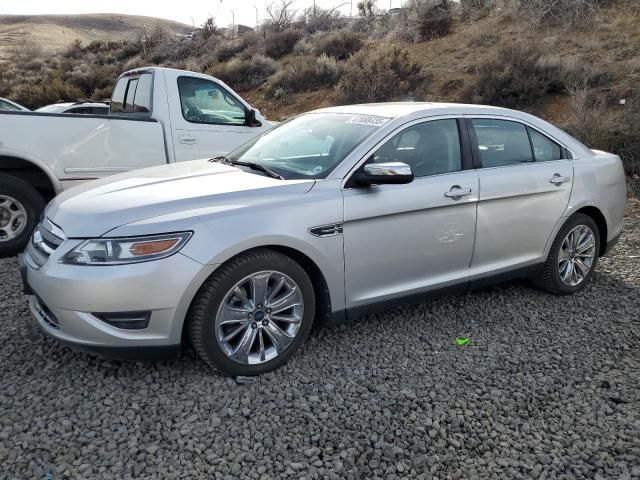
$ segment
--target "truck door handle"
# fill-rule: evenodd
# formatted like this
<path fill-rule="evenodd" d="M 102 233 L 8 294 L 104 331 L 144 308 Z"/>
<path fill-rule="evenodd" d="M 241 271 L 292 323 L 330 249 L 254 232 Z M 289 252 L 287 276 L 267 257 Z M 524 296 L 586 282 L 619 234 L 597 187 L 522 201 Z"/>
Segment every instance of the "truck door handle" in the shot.
<path fill-rule="evenodd" d="M 192 145 L 197 143 L 197 139 L 191 136 L 183 135 L 178 138 L 179 143 L 188 145 Z"/>
<path fill-rule="evenodd" d="M 472 194 L 472 190 L 471 188 L 463 189 L 459 186 L 458 185 L 454 185 L 450 190 L 444 194 L 444 196 L 449 198 L 458 199 L 462 197 L 471 195 Z"/>
<path fill-rule="evenodd" d="M 572 179 L 570 177 L 564 176 L 561 175 L 556 173 L 553 176 L 549 181 L 551 183 L 557 186 L 559 186 L 564 183 L 568 182 Z"/>

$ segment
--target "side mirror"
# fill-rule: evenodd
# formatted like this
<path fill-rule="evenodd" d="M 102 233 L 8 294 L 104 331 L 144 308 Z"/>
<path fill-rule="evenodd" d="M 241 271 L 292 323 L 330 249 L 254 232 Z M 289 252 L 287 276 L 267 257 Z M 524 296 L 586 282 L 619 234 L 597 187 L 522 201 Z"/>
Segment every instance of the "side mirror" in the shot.
<path fill-rule="evenodd" d="M 262 125 L 260 121 L 257 120 L 256 114 L 256 110 L 254 109 L 250 109 L 246 111 L 245 119 L 246 125 L 252 127 L 258 127 Z"/>
<path fill-rule="evenodd" d="M 386 163 L 371 163 L 364 165 L 364 168 L 359 171 L 354 175 L 353 179 L 356 185 L 365 186 L 369 186 L 379 184 L 405 184 L 410 183 L 414 180 L 414 176 L 410 166 L 401 162 L 388 162 Z"/>

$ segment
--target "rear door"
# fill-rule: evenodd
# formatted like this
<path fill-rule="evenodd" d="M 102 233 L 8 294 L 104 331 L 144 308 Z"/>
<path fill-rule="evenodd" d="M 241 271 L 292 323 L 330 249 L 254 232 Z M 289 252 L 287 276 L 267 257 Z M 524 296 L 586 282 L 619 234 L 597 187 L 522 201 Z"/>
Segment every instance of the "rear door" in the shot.
<path fill-rule="evenodd" d="M 177 77 L 178 102 L 170 101 L 172 131 L 176 161 L 181 161 L 214 157 L 226 154 L 235 149 L 266 130 L 266 126 L 249 126 L 246 121 L 247 107 L 232 93 L 219 83 L 203 78 L 184 75 Z"/>
<path fill-rule="evenodd" d="M 478 207 L 476 237 L 471 273 L 480 273 L 528 265 L 542 260 L 547 242 L 567 208 L 573 183 L 573 168 L 566 149 L 548 136 L 531 126 L 511 119 L 475 118 L 467 119 L 470 135 L 474 144 L 474 160 L 479 170 L 480 193 Z"/>

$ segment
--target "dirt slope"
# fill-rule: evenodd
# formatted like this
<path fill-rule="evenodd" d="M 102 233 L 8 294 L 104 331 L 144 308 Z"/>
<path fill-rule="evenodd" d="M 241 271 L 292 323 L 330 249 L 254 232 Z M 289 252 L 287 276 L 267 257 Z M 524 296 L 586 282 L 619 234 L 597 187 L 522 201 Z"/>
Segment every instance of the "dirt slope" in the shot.
<path fill-rule="evenodd" d="M 14 47 L 25 43 L 47 51 L 57 50 L 66 46 L 78 38 L 83 42 L 89 42 L 93 40 L 114 40 L 131 38 L 145 29 L 149 30 L 159 26 L 176 35 L 182 35 L 192 30 L 191 26 L 172 21 L 152 17 L 115 14 L 87 14 L 83 15 L 36 15 L 32 16 L 16 15 L 0 15 L 0 57 L 4 55 Z"/>

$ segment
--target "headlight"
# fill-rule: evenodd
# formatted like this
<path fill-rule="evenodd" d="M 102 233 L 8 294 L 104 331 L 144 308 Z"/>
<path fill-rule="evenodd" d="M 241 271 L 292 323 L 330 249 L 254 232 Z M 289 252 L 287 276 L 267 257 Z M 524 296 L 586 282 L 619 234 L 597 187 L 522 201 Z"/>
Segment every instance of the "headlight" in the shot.
<path fill-rule="evenodd" d="M 139 237 L 100 239 L 91 239 L 83 242 L 64 256 L 61 261 L 63 263 L 79 265 L 115 265 L 137 263 L 164 258 L 176 253 L 184 246 L 191 236 L 191 232 L 176 233 Z"/>

